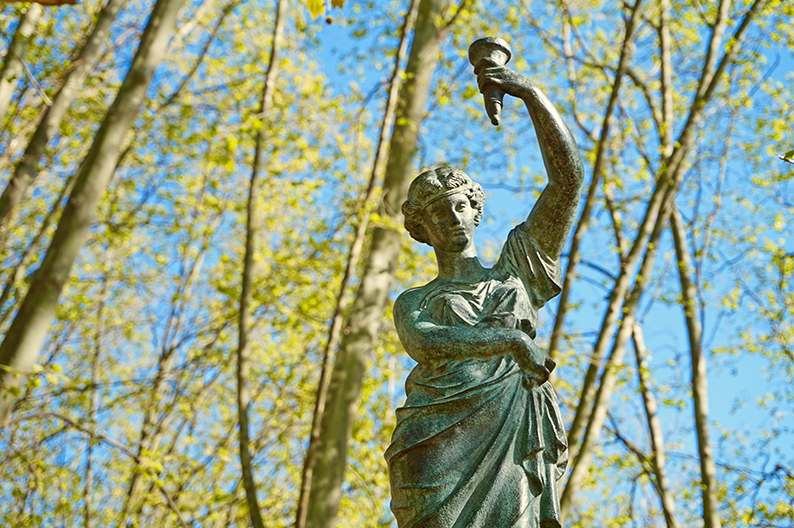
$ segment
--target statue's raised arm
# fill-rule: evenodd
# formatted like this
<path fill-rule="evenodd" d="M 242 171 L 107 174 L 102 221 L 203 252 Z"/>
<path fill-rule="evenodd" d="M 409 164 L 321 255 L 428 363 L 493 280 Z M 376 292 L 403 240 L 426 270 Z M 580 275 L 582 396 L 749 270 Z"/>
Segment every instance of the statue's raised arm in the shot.
<path fill-rule="evenodd" d="M 523 226 L 541 249 L 554 259 L 559 257 L 574 219 L 584 176 L 583 164 L 572 134 L 553 105 L 534 81 L 504 66 L 510 56 L 509 45 L 500 39 L 487 38 L 476 41 L 470 49 L 470 57 L 474 66 L 480 90 L 485 96 L 486 107 L 493 123 L 498 125 L 501 95 L 506 94 L 519 98 L 524 101 L 533 122 L 544 162 L 549 182 L 537 201 Z"/>

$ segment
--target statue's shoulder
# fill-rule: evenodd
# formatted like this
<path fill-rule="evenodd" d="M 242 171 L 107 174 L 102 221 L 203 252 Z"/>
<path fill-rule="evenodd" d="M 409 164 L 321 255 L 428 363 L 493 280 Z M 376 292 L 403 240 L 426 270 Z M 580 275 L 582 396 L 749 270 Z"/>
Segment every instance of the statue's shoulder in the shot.
<path fill-rule="evenodd" d="M 443 289 L 445 283 L 437 278 L 423 285 L 407 289 L 399 295 L 395 302 L 393 311 L 395 322 L 413 320 L 417 319 L 419 315 L 426 307 L 429 299 L 433 298 L 435 293 L 438 293 L 439 288 Z"/>
<path fill-rule="evenodd" d="M 410 288 L 401 293 L 395 301 L 394 309 L 395 315 L 399 312 L 401 315 L 419 310 L 422 301 L 432 287 L 432 282 L 421 286 Z"/>

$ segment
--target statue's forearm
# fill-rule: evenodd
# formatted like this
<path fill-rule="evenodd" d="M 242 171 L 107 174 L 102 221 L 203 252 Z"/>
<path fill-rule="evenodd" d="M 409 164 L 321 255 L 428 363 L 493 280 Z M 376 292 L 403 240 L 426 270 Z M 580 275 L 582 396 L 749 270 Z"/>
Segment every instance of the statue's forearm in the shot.
<path fill-rule="evenodd" d="M 527 80 L 522 98 L 528 110 L 533 122 L 549 180 L 550 185 L 556 185 L 578 191 L 582 184 L 584 176 L 583 164 L 574 137 L 563 121 L 557 110 L 538 86 L 532 80 Z"/>
<path fill-rule="evenodd" d="M 413 359 L 420 363 L 450 360 L 457 360 L 473 357 L 485 358 L 499 355 L 512 354 L 518 349 L 522 340 L 529 339 L 520 330 L 504 328 L 462 327 L 451 327 L 420 323 L 407 331 L 399 332 L 405 349 Z"/>
<path fill-rule="evenodd" d="M 553 105 L 534 82 L 527 80 L 521 97 L 528 109 L 534 125 L 549 181 L 548 185 L 541 194 L 529 215 L 524 227 L 540 248 L 550 257 L 554 259 L 558 258 L 562 252 L 565 242 L 574 220 L 584 177 L 584 168 L 578 149 L 572 134 Z"/>

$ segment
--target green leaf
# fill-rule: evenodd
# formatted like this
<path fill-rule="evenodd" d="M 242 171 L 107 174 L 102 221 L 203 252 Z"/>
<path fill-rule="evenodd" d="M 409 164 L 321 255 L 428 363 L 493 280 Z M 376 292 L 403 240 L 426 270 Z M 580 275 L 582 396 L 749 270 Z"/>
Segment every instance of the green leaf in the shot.
<path fill-rule="evenodd" d="M 331 5 L 336 8 L 343 8 L 345 1 L 346 0 L 332 0 Z"/>
<path fill-rule="evenodd" d="M 236 136 L 232 135 L 230 135 L 226 137 L 228 147 L 231 152 L 234 152 L 239 144 L 239 141 Z"/>
<path fill-rule="evenodd" d="M 794 149 L 793 149 L 791 150 L 790 150 L 784 154 L 784 158 L 789 159 L 794 159 Z"/>

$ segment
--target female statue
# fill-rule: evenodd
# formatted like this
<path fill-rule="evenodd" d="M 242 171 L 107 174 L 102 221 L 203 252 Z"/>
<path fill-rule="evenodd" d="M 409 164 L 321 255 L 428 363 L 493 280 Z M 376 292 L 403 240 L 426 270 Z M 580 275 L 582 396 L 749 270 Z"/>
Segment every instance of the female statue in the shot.
<path fill-rule="evenodd" d="M 557 484 L 567 465 L 567 441 L 555 394 L 547 379 L 555 363 L 541 352 L 535 342 L 538 309 L 561 291 L 560 255 L 574 219 L 583 178 L 583 167 L 574 139 L 554 107 L 533 81 L 503 66 L 476 69 L 481 92 L 497 90 L 523 100 L 534 124 L 549 181 L 525 222 L 513 229 L 494 268 L 486 269 L 479 263 L 472 235 L 482 216 L 484 196 L 481 187 L 461 171 L 444 166 L 423 172 L 412 182 L 403 210 L 406 228 L 414 239 L 432 245 L 438 262 L 438 276 L 428 284 L 405 291 L 394 304 L 394 319 L 399 337 L 407 353 L 418 363 L 406 381 L 407 402 L 397 412 L 397 425 L 385 456 L 388 461 L 392 496 L 391 506 L 400 528 L 548 528 L 560 526 Z"/>

